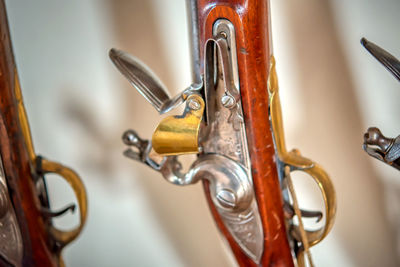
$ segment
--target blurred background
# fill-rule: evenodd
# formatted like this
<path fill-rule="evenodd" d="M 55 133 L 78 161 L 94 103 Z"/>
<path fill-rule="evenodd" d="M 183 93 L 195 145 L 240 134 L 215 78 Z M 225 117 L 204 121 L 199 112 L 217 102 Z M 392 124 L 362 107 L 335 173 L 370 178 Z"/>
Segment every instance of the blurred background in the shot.
<path fill-rule="evenodd" d="M 135 128 L 142 137 L 149 138 L 160 119 L 156 111 L 134 90 L 108 59 L 108 50 L 112 47 L 120 48 L 136 56 L 153 69 L 174 95 L 191 83 L 185 0 L 117 1 L 64 1 L 58 0 L 16 1 L 6 0 L 15 55 L 36 151 L 48 158 L 59 161 L 75 169 L 85 181 L 89 199 L 89 218 L 82 235 L 63 252 L 67 266 L 235 266 L 230 254 L 218 232 L 209 212 L 200 184 L 184 188 L 169 185 L 158 173 L 143 165 L 122 157 L 121 133 L 128 128 Z M 398 171 L 371 158 L 362 150 L 363 134 L 369 126 L 378 126 L 386 136 L 396 137 L 399 133 L 400 85 L 360 44 L 361 37 L 365 37 L 400 58 L 400 37 L 398 33 L 400 1 L 365 1 L 271 0 L 273 42 L 280 82 L 284 121 L 288 148 L 298 147 L 304 155 L 319 162 L 329 173 L 336 187 L 338 206 L 336 224 L 327 239 L 312 250 L 316 266 L 398 266 L 400 262 L 400 179 Z M 50 185 L 53 207 L 58 208 L 75 199 L 73 193 L 58 177 L 47 178 Z M 300 177 L 296 184 L 301 206 L 321 209 L 316 187 Z M 76 213 L 56 220 L 57 225 L 66 229 L 79 222 Z"/>

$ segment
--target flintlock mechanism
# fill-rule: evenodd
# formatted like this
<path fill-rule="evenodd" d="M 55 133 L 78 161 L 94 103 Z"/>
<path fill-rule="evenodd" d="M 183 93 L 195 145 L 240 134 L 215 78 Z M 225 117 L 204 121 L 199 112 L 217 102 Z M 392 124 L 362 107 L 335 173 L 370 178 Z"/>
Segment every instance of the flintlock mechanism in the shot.
<path fill-rule="evenodd" d="M 145 163 L 154 169 L 160 171 L 166 180 L 177 185 L 186 185 L 193 184 L 202 179 L 210 181 L 210 189 L 213 202 L 223 219 L 226 226 L 245 252 L 255 261 L 259 261 L 263 251 L 263 231 L 261 225 L 261 221 L 254 195 L 251 177 L 251 165 L 249 156 L 238 85 L 234 83 L 234 76 L 237 76 L 237 67 L 234 69 L 231 63 L 236 55 L 236 50 L 229 46 L 234 43 L 234 29 L 228 20 L 218 20 L 214 27 L 214 37 L 208 40 L 205 46 L 205 74 L 204 81 L 199 84 L 193 84 L 173 99 L 169 98 L 168 94 L 165 88 L 151 72 L 146 70 L 146 75 L 142 76 L 146 68 L 136 59 L 123 52 L 114 49 L 110 50 L 110 57 L 117 67 L 131 83 L 155 108 L 161 114 L 174 108 L 180 104 L 185 103 L 185 109 L 183 115 L 166 117 L 159 124 L 154 133 L 151 141 L 143 140 L 132 130 L 128 130 L 123 137 L 125 144 L 136 147 L 139 151 L 135 152 L 130 148 L 123 153 L 127 156 Z M 187 173 L 181 173 L 181 165 L 176 156 L 190 153 L 200 153 L 197 159 L 192 165 Z M 156 152 L 157 156 L 151 155 L 152 149 Z M 215 53 L 218 53 L 218 63 L 216 62 Z M 217 81 L 214 75 L 218 71 Z"/>
<path fill-rule="evenodd" d="M 211 200 L 211 209 L 221 230 L 227 238 L 240 266 L 270 266 L 273 261 L 280 262 L 281 266 L 293 266 L 295 261 L 301 266 L 305 266 L 304 253 L 308 255 L 309 264 L 313 265 L 308 249 L 322 240 L 332 228 L 336 210 L 336 195 L 332 184 L 327 174 L 318 164 L 301 156 L 297 150 L 287 151 L 285 146 L 274 57 L 267 47 L 262 52 L 269 56 L 264 66 L 266 76 L 262 79 L 264 87 L 249 89 L 242 81 L 254 79 L 255 73 L 248 73 L 244 76 L 240 76 L 238 56 L 253 56 L 243 48 L 237 49 L 242 28 L 226 17 L 233 9 L 221 5 L 212 10 L 203 24 L 198 24 L 197 11 L 204 2 L 191 0 L 189 6 L 192 25 L 192 41 L 201 45 L 192 47 L 194 76 L 195 82 L 176 96 L 171 99 L 166 88 L 154 74 L 139 60 L 117 49 L 111 49 L 109 55 L 116 67 L 156 110 L 161 114 L 169 112 L 184 103 L 185 107 L 182 115 L 168 116 L 161 121 L 154 132 L 151 140 L 142 139 L 134 130 L 127 130 L 123 135 L 123 141 L 128 147 L 124 152 L 125 156 L 145 164 L 162 174 L 169 183 L 183 186 L 193 184 L 201 180 L 205 181 L 206 192 Z M 322 193 L 325 206 L 325 226 L 312 232 L 304 230 L 301 217 L 314 217 L 319 221 L 322 216 L 322 212 L 304 211 L 299 208 L 290 175 L 291 171 L 304 171 L 316 181 Z M 245 120 L 246 105 L 243 95 L 256 92 L 256 89 L 265 94 L 258 98 L 267 100 L 258 105 L 266 109 L 259 126 L 268 129 L 261 138 L 266 147 L 254 147 L 254 136 L 249 136 L 257 126 L 252 122 Z M 197 154 L 197 158 L 185 174 L 177 157 L 186 154 Z M 268 165 L 270 172 L 262 172 L 258 165 L 262 157 L 269 160 L 261 162 Z M 265 17 L 269 8 L 263 5 L 262 9 L 254 9 Z M 253 9 L 258 2 L 251 1 L 245 8 Z M 260 28 L 263 34 L 269 31 L 268 27 Z M 274 141 L 268 135 L 271 129 L 273 133 Z M 263 151 L 269 156 L 257 156 Z M 240 61 L 242 69 L 247 62 Z M 283 247 L 274 247 L 270 244 L 279 244 Z M 272 196 L 266 196 L 266 192 L 271 192 Z M 231 11 L 224 13 L 224 7 Z M 297 224 L 293 219 L 294 215 L 298 220 Z M 258 107 L 250 106 L 250 111 Z M 255 43 L 259 40 L 247 40 Z M 251 20 L 243 20 L 253 24 Z M 276 155 L 270 154 L 271 149 Z M 270 119 L 268 120 L 268 106 Z"/>

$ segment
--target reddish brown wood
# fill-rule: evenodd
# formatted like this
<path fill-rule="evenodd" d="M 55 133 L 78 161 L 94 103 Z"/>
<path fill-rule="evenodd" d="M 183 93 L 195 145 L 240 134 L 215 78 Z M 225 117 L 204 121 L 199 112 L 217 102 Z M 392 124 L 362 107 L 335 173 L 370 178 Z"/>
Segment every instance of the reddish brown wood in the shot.
<path fill-rule="evenodd" d="M 225 18 L 231 21 L 235 27 L 236 35 L 236 42 L 239 70 L 240 85 L 247 135 L 252 166 L 252 174 L 257 201 L 263 223 L 264 237 L 264 252 L 261 262 L 261 266 L 293 266 L 293 260 L 287 238 L 283 210 L 283 203 L 275 159 L 275 152 L 269 118 L 267 81 L 269 70 L 269 7 L 267 0 L 198 0 L 198 16 L 199 20 L 200 48 L 203 48 L 206 40 L 212 37 L 212 25 L 219 18 Z M 245 255 L 224 226 L 218 214 L 209 197 L 208 184 L 204 185 L 212 212 L 220 229 L 227 239 L 240 266 L 258 266 Z M 200 49 L 202 59 L 204 50 Z"/>
<path fill-rule="evenodd" d="M 13 56 L 4 1 L 0 1 L 0 34 L 1 38 L 0 47 L 0 152 L 10 194 L 22 234 L 23 238 L 24 251 L 23 266 L 58 266 L 57 254 L 49 247 L 50 242 L 46 229 L 45 223 L 38 208 L 39 202 L 33 182 L 35 171 L 33 164 L 30 160 L 22 132 L 18 115 L 18 109 L 15 92 L 16 67 Z"/>

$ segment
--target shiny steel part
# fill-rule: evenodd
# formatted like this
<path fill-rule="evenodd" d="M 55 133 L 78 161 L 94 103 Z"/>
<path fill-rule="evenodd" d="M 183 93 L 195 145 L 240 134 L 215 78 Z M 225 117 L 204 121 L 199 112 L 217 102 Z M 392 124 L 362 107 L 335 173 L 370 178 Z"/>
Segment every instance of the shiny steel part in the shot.
<path fill-rule="evenodd" d="M 109 51 L 109 55 L 112 61 L 119 70 L 140 93 L 155 107 L 157 111 L 161 112 L 164 106 L 170 99 L 169 95 L 165 86 L 161 82 L 146 65 L 142 63 L 137 59 L 127 53 L 113 48 Z"/>
<path fill-rule="evenodd" d="M 371 156 L 399 170 L 400 170 L 400 135 L 395 138 L 388 138 L 383 135 L 379 129 L 375 127 L 370 127 L 364 135 L 364 140 L 363 149 Z"/>
<path fill-rule="evenodd" d="M 17 267 L 22 266 L 23 251 L 23 247 L 22 238 L 19 228 L 18 222 L 10 200 L 7 185 L 1 159 L 0 157 L 0 256 L 13 265 Z"/>
<path fill-rule="evenodd" d="M 294 171 L 302 171 L 310 175 L 318 185 L 324 200 L 325 208 L 325 225 L 319 229 L 314 231 L 305 231 L 307 238 L 309 247 L 312 247 L 324 239 L 331 229 L 333 225 L 336 213 L 336 194 L 332 183 L 325 171 L 316 163 L 300 155 L 298 150 L 287 151 L 285 143 L 279 94 L 278 82 L 275 67 L 275 59 L 271 54 L 271 63 L 268 83 L 268 87 L 270 98 L 270 116 L 278 160 L 277 165 L 281 172 L 284 168 L 289 167 L 291 172 Z M 291 230 L 289 231 L 294 240 L 301 243 L 302 240 L 299 227 L 290 222 Z M 298 251 L 298 255 L 299 266 L 302 261 L 302 255 L 301 251 Z"/>
<path fill-rule="evenodd" d="M 229 65 L 231 66 L 234 86 L 239 89 L 239 82 L 238 67 L 236 49 L 235 30 L 233 25 L 229 20 L 225 19 L 219 19 L 214 23 L 213 30 L 213 34 L 214 36 L 218 36 L 220 34 L 226 35 L 226 37 L 224 36 L 227 42 L 228 47 L 230 48 L 229 52 L 230 52 L 229 58 L 230 62 Z"/>
<path fill-rule="evenodd" d="M 199 152 L 198 138 L 205 104 L 201 96 L 196 94 L 193 94 L 187 97 L 185 110 L 182 116 L 168 116 L 161 121 L 152 136 L 152 144 L 155 151 L 161 155 L 179 155 Z"/>
<path fill-rule="evenodd" d="M 248 171 L 241 165 L 221 153 L 217 154 L 203 154 L 192 165 L 188 173 L 184 174 L 180 174 L 181 166 L 175 157 L 168 157 L 165 165 L 160 169 L 165 179 L 174 184 L 181 185 L 186 185 L 195 183 L 201 179 L 206 179 L 210 181 L 210 195 L 226 227 L 238 243 L 245 253 L 249 255 L 255 262 L 259 262 L 263 251 L 263 235 L 260 216 L 258 212 L 257 205 L 255 200 L 253 188 L 248 175 Z"/>
<path fill-rule="evenodd" d="M 389 71 L 396 77 L 396 79 L 400 81 L 400 61 L 392 55 L 380 47 L 364 38 L 361 39 L 361 44 Z"/>
<path fill-rule="evenodd" d="M 156 171 L 160 171 L 161 168 L 166 158 L 157 155 L 157 159 L 153 159 L 150 155 L 152 150 L 152 146 L 150 141 L 141 139 L 137 133 L 133 130 L 127 130 L 123 135 L 122 139 L 125 144 L 131 147 L 137 147 L 138 153 L 131 148 L 129 148 L 124 151 L 124 155 L 132 159 L 143 163 L 147 165 Z"/>
<path fill-rule="evenodd" d="M 214 38 L 207 41 L 205 47 L 205 75 L 204 79 L 205 83 L 205 92 L 207 103 L 207 110 L 210 115 L 207 122 L 207 131 L 205 131 L 206 136 L 202 138 L 201 146 L 204 154 L 214 154 L 223 155 L 242 167 L 246 174 L 242 179 L 246 178 L 246 181 L 242 183 L 242 188 L 248 190 L 248 194 L 252 196 L 250 203 L 243 212 L 239 213 L 235 212 L 227 212 L 223 210 L 219 210 L 222 219 L 235 240 L 246 254 L 256 262 L 260 261 L 263 250 L 263 232 L 261 219 L 255 198 L 254 193 L 249 154 L 240 96 L 239 85 L 239 78 L 237 65 L 233 66 L 233 63 L 237 64 L 236 57 L 237 53 L 235 45 L 229 46 L 231 44 L 236 44 L 234 27 L 227 19 L 221 19 L 214 22 L 213 32 Z M 234 102 L 233 109 L 231 104 L 226 105 L 230 101 Z M 217 49 L 217 56 L 214 55 L 213 49 Z M 229 194 L 224 194 L 226 199 Z M 215 73 L 218 80 L 215 81 Z M 227 102 L 227 96 L 231 96 Z"/>
<path fill-rule="evenodd" d="M 213 121 L 216 114 L 213 105 L 208 103 L 214 103 L 215 95 L 211 88 L 215 88 L 216 72 L 221 73 L 223 78 L 220 82 L 224 84 L 224 94 L 218 98 L 222 103 L 224 107 L 230 109 L 230 114 L 228 118 L 228 122 L 233 124 L 234 130 L 239 131 L 244 121 L 240 101 L 240 97 L 237 66 L 233 66 L 232 62 L 237 62 L 236 46 L 229 47 L 230 43 L 235 44 L 235 33 L 232 25 L 227 19 L 221 19 L 214 23 L 214 38 L 206 41 L 205 48 L 205 80 L 204 78 L 207 110 L 206 113 L 207 121 Z M 217 69 L 215 57 L 218 57 L 219 64 Z"/>
<path fill-rule="evenodd" d="M 192 80 L 195 84 L 202 84 L 202 79 L 200 75 L 200 69 L 201 63 L 200 54 L 198 25 L 197 6 L 197 0 L 186 0 L 187 17 L 187 21 L 189 24 L 189 40 L 191 56 L 190 55 L 191 60 Z"/>
<path fill-rule="evenodd" d="M 148 102 L 152 104 L 157 111 L 161 114 L 163 114 L 173 109 L 184 102 L 188 94 L 193 91 L 198 91 L 203 87 L 202 82 L 193 84 L 187 88 L 181 93 L 171 99 L 167 89 L 152 71 L 143 63 L 136 58 L 123 51 L 114 48 L 109 51 L 109 57 L 117 68 L 142 95 Z"/>

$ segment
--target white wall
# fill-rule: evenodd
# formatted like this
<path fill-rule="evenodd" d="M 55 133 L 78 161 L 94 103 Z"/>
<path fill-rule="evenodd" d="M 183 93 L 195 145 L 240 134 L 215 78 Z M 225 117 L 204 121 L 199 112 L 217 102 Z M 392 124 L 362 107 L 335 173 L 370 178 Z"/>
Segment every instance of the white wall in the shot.
<path fill-rule="evenodd" d="M 64 251 L 67 266 L 232 266 L 231 262 L 211 218 L 200 185 L 183 188 L 173 186 L 164 181 L 159 174 L 122 156 L 123 145 L 119 138 L 125 129 L 134 128 L 144 137 L 149 137 L 160 117 L 113 67 L 107 55 L 109 48 L 117 47 L 132 53 L 150 66 L 174 94 L 190 83 L 189 61 L 185 9 L 185 1 L 48 1 L 22 2 L 6 0 L 15 53 L 36 150 L 39 154 L 62 162 L 78 171 L 85 182 L 89 196 L 89 216 L 87 226 L 79 239 Z M 363 35 L 399 57 L 400 37 L 397 33 L 399 2 L 379 1 L 311 1 L 272 1 L 272 19 L 275 51 L 277 62 L 288 147 L 297 147 L 307 156 L 321 163 L 331 175 L 336 187 L 338 198 L 338 212 L 336 224 L 330 236 L 313 250 L 316 266 L 396 266 L 396 238 L 399 222 L 398 175 L 396 171 L 369 158 L 361 149 L 363 131 L 370 125 L 379 126 L 389 137 L 400 133 L 395 115 L 400 114 L 396 101 L 400 96 L 399 83 L 358 44 Z M 55 207 L 60 207 L 74 196 L 59 179 L 49 179 L 53 188 L 51 194 Z M 303 206 L 319 208 L 319 200 L 309 182 L 297 183 Z M 56 223 L 63 227 L 77 222 L 77 216 L 67 215 Z"/>
<path fill-rule="evenodd" d="M 399 122 L 395 117 L 399 112 L 399 107 L 395 102 L 400 96 L 399 84 L 360 44 L 361 37 L 365 36 L 395 54 L 399 55 L 400 38 L 394 26 L 400 22 L 396 12 L 400 9 L 400 2 L 378 1 L 272 1 L 272 15 L 275 52 L 277 56 L 277 68 L 280 79 L 282 101 L 288 146 L 300 148 L 303 153 L 322 164 L 331 176 L 336 188 L 338 200 L 338 207 L 336 223 L 332 232 L 325 241 L 313 249 L 314 260 L 322 266 L 398 266 L 398 251 L 396 257 L 396 236 L 400 218 L 397 211 L 398 195 L 398 172 L 391 168 L 368 157 L 361 148 L 364 133 L 368 126 L 379 126 L 387 136 L 396 136 L 399 132 Z M 310 207 L 315 206 L 315 197 L 308 188 L 309 184 L 304 182 L 300 185 L 303 192 L 303 203 Z"/>

